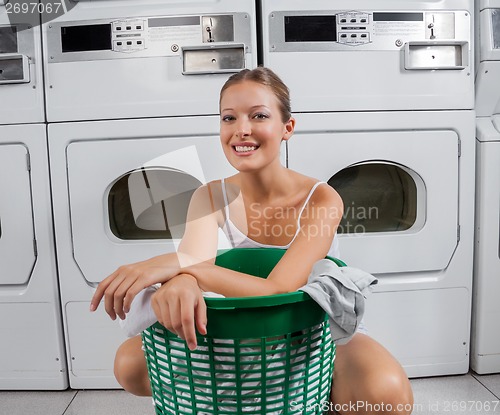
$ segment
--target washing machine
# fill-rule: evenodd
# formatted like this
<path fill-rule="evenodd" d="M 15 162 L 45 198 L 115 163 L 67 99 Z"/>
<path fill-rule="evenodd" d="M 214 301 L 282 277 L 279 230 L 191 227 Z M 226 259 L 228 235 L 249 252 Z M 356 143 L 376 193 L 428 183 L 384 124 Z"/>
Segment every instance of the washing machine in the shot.
<path fill-rule="evenodd" d="M 478 17 L 479 27 L 477 31 L 478 63 L 476 74 L 476 110 L 477 114 L 476 147 L 477 154 L 476 169 L 476 214 L 473 310 L 471 368 L 479 374 L 496 373 L 500 372 L 500 305 L 497 297 L 500 290 L 500 143 L 500 59 L 500 1 L 481 1 L 478 5 Z"/>
<path fill-rule="evenodd" d="M 55 390 L 67 388 L 68 383 L 56 267 L 49 183 L 46 131 L 44 116 L 40 26 L 31 22 L 13 21 L 8 13 L 10 2 L 0 2 L 0 250 L 0 389 L 48 389 Z"/>
<path fill-rule="evenodd" d="M 202 183 L 235 173 L 227 162 L 220 147 L 218 105 L 219 90 L 228 76 L 244 68 L 256 67 L 255 5 L 253 1 L 204 1 L 186 4 L 170 1 L 147 1 L 137 5 L 132 1 L 81 1 L 65 15 L 44 23 L 46 86 L 49 149 L 57 249 L 70 384 L 74 388 L 113 388 L 118 386 L 113 374 L 114 353 L 125 337 L 116 321 L 111 321 L 102 306 L 94 313 L 89 313 L 89 302 L 98 283 L 121 265 L 174 251 L 182 236 L 187 207 L 192 192 Z"/>
<path fill-rule="evenodd" d="M 261 15 L 263 62 L 280 75 L 291 90 L 292 108 L 297 121 L 295 136 L 287 142 L 287 163 L 290 168 L 328 182 L 340 193 L 344 202 L 344 213 L 339 229 L 341 256 L 349 265 L 366 270 L 380 278 L 368 302 L 365 320 L 371 335 L 382 343 L 402 364 L 410 377 L 465 373 L 469 369 L 473 243 L 475 151 L 474 136 L 475 115 L 474 110 L 473 2 L 469 0 L 451 1 L 339 1 L 334 3 L 318 0 L 307 1 L 262 0 L 259 4 Z"/>
<path fill-rule="evenodd" d="M 195 115 L 218 112 L 218 103 L 215 99 L 227 75 L 256 64 L 255 4 L 248 0 L 236 4 L 226 1 L 203 0 L 184 4 L 176 1 L 149 0 L 136 3 L 125 0 L 80 0 L 66 13 L 43 24 L 46 84 L 47 120 L 51 122 L 83 120 Z M 45 14 L 46 19 L 53 17 Z"/>

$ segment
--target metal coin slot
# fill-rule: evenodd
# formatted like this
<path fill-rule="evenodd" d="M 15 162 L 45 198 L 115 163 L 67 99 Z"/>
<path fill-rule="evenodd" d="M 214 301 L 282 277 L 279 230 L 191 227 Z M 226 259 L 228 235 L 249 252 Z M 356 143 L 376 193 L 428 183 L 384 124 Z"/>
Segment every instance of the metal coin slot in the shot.
<path fill-rule="evenodd" d="M 493 39 L 493 48 L 496 49 L 500 49 L 500 9 L 493 9 L 491 12 L 492 33 Z"/>
<path fill-rule="evenodd" d="M 15 54 L 4 54 L 0 56 L 0 84 L 25 83 L 30 83 L 29 69 L 29 65 L 27 56 L 23 55 Z"/>
<path fill-rule="evenodd" d="M 221 42 L 230 42 L 234 41 L 234 30 L 233 15 L 217 15 L 215 16 L 202 16 L 202 22 L 203 32 L 202 34 L 204 43 Z"/>
<path fill-rule="evenodd" d="M 235 46 L 214 48 L 192 49 L 183 48 L 182 52 L 183 60 L 183 74 L 225 73 L 238 71 L 245 68 L 245 54 L 243 45 Z"/>
<path fill-rule="evenodd" d="M 14 26 L 8 26 L 6 27 L 0 27 L 0 53 L 18 53 L 17 28 Z"/>
<path fill-rule="evenodd" d="M 405 69 L 410 70 L 463 70 L 468 64 L 468 42 L 447 42 L 443 43 L 423 42 L 408 42 L 405 46 Z"/>
<path fill-rule="evenodd" d="M 450 12 L 451 13 L 445 13 L 441 12 L 437 13 L 433 12 L 434 13 L 426 13 L 425 17 L 426 23 L 426 33 L 425 37 L 428 39 L 455 39 L 455 14 Z"/>

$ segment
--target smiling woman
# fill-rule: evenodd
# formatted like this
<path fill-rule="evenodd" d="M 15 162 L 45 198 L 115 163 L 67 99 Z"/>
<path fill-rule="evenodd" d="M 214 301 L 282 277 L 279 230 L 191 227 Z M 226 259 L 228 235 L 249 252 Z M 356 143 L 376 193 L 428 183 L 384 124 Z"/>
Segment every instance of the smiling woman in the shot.
<path fill-rule="evenodd" d="M 222 89 L 220 99 L 220 140 L 226 158 L 239 172 L 233 176 L 208 183 L 195 191 L 189 205 L 184 235 L 176 253 L 162 255 L 143 262 L 121 267 L 99 284 L 91 303 L 91 310 L 95 310 L 104 295 L 106 310 L 111 317 L 125 319 L 135 295 L 153 284 L 162 285 L 151 297 L 151 304 L 158 321 L 169 330 L 186 340 L 191 351 L 197 347 L 196 329 L 200 334 L 206 334 L 206 306 L 201 292 L 210 291 L 229 297 L 261 296 L 295 291 L 306 284 L 313 265 L 327 255 L 339 257 L 336 234 L 343 211 L 342 201 L 338 193 L 328 184 L 289 169 L 281 164 L 280 155 L 281 143 L 292 138 L 296 121 L 291 115 L 288 87 L 267 67 L 242 71 L 230 77 Z M 384 348 L 365 334 L 356 333 L 350 342 L 337 348 L 335 384 L 331 398 L 337 404 L 360 401 L 395 405 L 412 401 L 412 393 L 407 377 L 399 364 Z M 287 250 L 266 279 L 215 265 L 219 228 L 225 233 L 233 247 L 275 247 Z M 125 389 L 139 395 L 151 395 L 140 337 L 134 337 L 125 342 L 116 353 L 115 375 Z"/>

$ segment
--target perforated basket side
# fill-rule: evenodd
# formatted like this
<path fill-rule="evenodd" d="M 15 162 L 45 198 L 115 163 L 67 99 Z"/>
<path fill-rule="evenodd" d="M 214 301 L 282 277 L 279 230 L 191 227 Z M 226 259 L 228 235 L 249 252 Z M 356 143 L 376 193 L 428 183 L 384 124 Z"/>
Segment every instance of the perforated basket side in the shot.
<path fill-rule="evenodd" d="M 143 341 L 157 414 L 276 414 L 322 414 L 322 403 L 329 399 L 335 355 L 335 346 L 331 340 L 328 320 L 321 323 L 300 332 L 270 337 L 239 339 L 200 338 L 198 348 L 193 352 L 189 351 L 184 341 L 171 333 L 157 323 L 143 333 Z"/>

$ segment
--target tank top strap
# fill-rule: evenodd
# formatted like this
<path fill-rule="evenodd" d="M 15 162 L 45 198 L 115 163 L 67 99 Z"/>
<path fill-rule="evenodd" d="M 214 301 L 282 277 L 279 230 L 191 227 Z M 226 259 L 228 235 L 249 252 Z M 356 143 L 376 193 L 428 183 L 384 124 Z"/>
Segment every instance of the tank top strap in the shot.
<path fill-rule="evenodd" d="M 303 205 L 300 210 L 297 218 L 298 228 L 299 230 L 300 228 L 300 219 L 304 210 L 306 206 L 313 194 L 317 187 L 321 184 L 327 183 L 323 181 L 319 181 L 315 183 L 311 189 Z"/>
<path fill-rule="evenodd" d="M 229 220 L 229 206 L 227 194 L 225 184 L 225 180 L 223 177 L 221 180 L 221 188 L 223 199 L 224 205 L 225 221 Z"/>
<path fill-rule="evenodd" d="M 235 242 L 231 229 L 231 223 L 229 217 L 229 205 L 225 184 L 225 180 L 223 177 L 221 180 L 221 190 L 223 198 L 224 208 L 224 222 L 222 228 L 225 232 L 230 241 L 230 242 L 233 247 L 235 246 Z"/>

